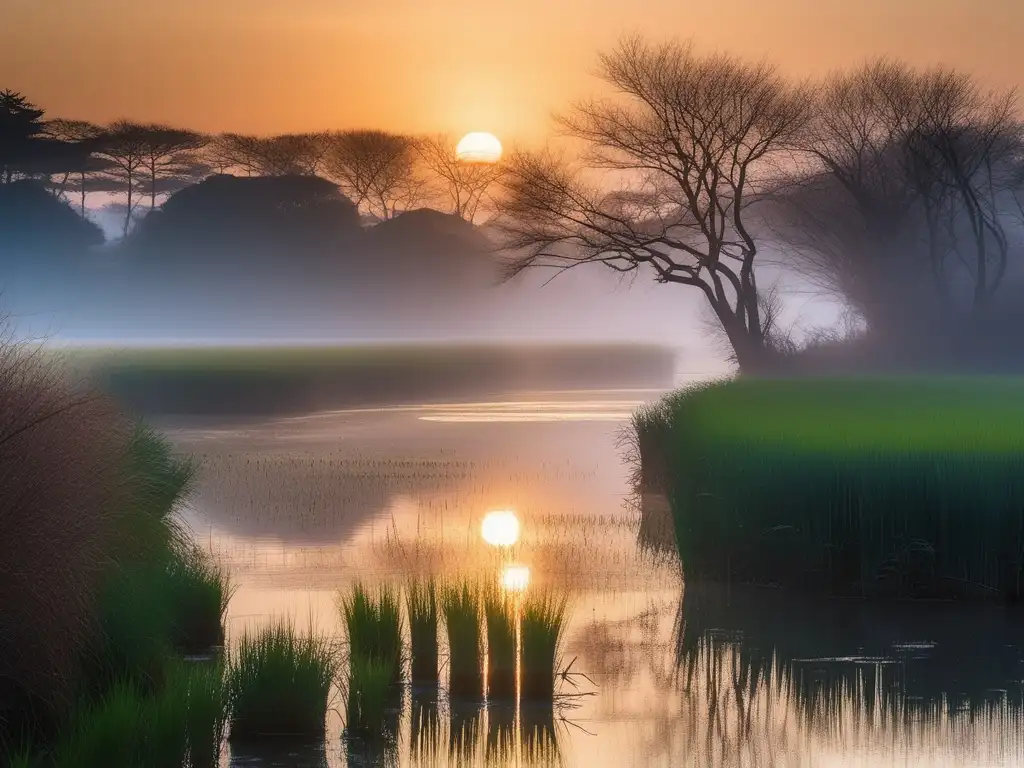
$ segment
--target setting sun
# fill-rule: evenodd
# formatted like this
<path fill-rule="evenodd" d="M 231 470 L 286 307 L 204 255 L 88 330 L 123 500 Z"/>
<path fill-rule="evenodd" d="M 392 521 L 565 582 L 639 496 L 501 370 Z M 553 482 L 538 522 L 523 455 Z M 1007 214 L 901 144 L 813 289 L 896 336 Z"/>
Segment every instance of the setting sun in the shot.
<path fill-rule="evenodd" d="M 485 132 L 471 132 L 461 139 L 456 148 L 456 153 L 459 159 L 465 162 L 480 163 L 494 163 L 501 159 L 503 150 L 501 142 L 493 134 Z"/>
<path fill-rule="evenodd" d="M 504 547 L 510 547 L 518 541 L 520 530 L 519 521 L 513 512 L 505 510 L 489 512 L 483 519 L 481 531 L 482 537 L 485 541 L 493 546 Z"/>

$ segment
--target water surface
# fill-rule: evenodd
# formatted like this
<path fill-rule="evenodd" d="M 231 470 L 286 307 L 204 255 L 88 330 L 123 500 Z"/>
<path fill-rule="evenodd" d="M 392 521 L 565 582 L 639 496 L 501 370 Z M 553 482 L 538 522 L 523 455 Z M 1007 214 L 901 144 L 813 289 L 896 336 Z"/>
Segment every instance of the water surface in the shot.
<path fill-rule="evenodd" d="M 542 393 L 451 404 L 349 410 L 240 424 L 209 422 L 171 427 L 176 444 L 203 459 L 199 491 L 189 518 L 198 535 L 226 562 L 237 588 L 228 613 L 228 638 L 281 614 L 344 638 L 336 599 L 356 580 L 399 584 L 411 575 L 454 575 L 496 579 L 511 562 L 530 568 L 530 589 L 554 588 L 571 596 L 572 615 L 562 660 L 586 675 L 561 684 L 563 697 L 554 711 L 466 702 L 407 692 L 395 717 L 396 745 L 371 753 L 342 739 L 344 708 L 340 696 L 330 717 L 326 746 L 238 751 L 224 758 L 232 765 L 571 766 L 1024 766 L 1022 699 L 1024 622 L 1012 611 L 937 605 L 899 605 L 869 609 L 854 603 L 809 604 L 772 591 L 697 587 L 686 590 L 672 551 L 666 500 L 655 497 L 633 498 L 618 436 L 633 409 L 657 392 L 634 390 Z M 479 536 L 482 517 L 496 508 L 514 510 L 523 528 L 512 552 L 497 551 Z"/>

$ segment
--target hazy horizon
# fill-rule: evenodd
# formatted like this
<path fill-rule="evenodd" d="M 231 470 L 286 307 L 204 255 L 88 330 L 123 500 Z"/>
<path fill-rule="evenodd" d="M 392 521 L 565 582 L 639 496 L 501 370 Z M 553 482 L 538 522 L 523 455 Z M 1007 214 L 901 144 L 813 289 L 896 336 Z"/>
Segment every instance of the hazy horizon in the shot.
<path fill-rule="evenodd" d="M 983 5 L 965 0 L 867 0 L 852 15 L 848 3 L 780 0 L 770 5 L 744 0 L 718 6 L 691 6 L 665 0 L 651 0 L 638 7 L 605 0 L 567 0 L 553 7 L 536 0 L 512 3 L 445 0 L 420 5 L 407 0 L 376 7 L 364 3 L 304 0 L 284 4 L 263 0 L 222 0 L 215 5 L 186 0 L 164 5 L 117 0 L 6 0 L 0 35 L 0 70 L 6 86 L 27 94 L 52 115 L 104 123 L 122 117 L 172 123 L 207 132 L 235 131 L 260 134 L 368 127 L 412 133 L 491 131 L 507 142 L 538 142 L 549 136 L 551 113 L 593 90 L 595 57 L 625 32 L 693 40 L 699 49 L 724 51 L 748 59 L 769 58 L 789 77 L 810 77 L 887 55 L 923 67 L 939 64 L 969 71 L 993 87 L 1011 87 L 1024 71 L 1024 52 L 1019 45 L 1019 30 L 1024 27 L 1024 5 L 1010 0 L 990 0 Z"/>

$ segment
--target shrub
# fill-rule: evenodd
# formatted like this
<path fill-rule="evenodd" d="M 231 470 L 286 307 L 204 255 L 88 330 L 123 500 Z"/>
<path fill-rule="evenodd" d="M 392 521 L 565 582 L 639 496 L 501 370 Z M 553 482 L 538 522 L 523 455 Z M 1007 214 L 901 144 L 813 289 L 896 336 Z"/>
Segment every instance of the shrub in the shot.
<path fill-rule="evenodd" d="M 560 646 L 567 623 L 567 598 L 559 598 L 550 594 L 528 595 L 523 604 L 521 623 L 522 654 L 521 659 L 521 699 L 548 702 L 554 700 L 554 690 Z"/>
<path fill-rule="evenodd" d="M 910 379 L 896 380 L 742 380 L 689 391 L 675 400 L 669 445 L 672 480 L 671 499 L 680 555 L 688 579 L 772 583 L 844 595 L 908 597 L 997 596 L 1012 600 L 1020 599 L 1024 559 L 1024 381 L 1012 379 Z"/>
<path fill-rule="evenodd" d="M 331 685 L 337 679 L 338 665 L 335 650 L 326 638 L 312 633 L 304 637 L 297 635 L 292 623 L 279 621 L 256 632 L 245 632 L 230 659 L 227 684 L 230 710 L 230 737 L 233 741 L 273 737 L 323 738 Z"/>
<path fill-rule="evenodd" d="M 448 637 L 450 678 L 449 691 L 451 696 L 481 696 L 483 692 L 481 614 L 479 590 L 464 582 L 460 584 L 450 584 L 443 587 L 441 599 Z"/>

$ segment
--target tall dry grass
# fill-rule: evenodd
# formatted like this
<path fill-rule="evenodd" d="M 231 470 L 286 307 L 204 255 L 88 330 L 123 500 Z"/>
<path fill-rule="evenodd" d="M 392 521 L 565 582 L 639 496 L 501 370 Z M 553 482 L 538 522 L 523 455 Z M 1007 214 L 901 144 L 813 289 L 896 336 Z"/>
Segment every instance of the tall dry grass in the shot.
<path fill-rule="evenodd" d="M 82 660 L 81 649 L 92 645 L 98 631 L 95 606 L 110 543 L 116 532 L 128 490 L 121 467 L 132 436 L 132 427 L 110 400 L 73 382 L 60 362 L 38 344 L 17 342 L 9 332 L 0 331 L 0 607 L 0 730 L 21 735 L 54 726 L 59 717 L 72 703 Z"/>

